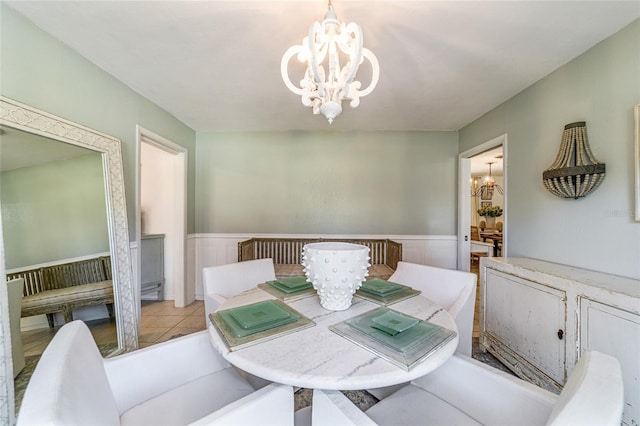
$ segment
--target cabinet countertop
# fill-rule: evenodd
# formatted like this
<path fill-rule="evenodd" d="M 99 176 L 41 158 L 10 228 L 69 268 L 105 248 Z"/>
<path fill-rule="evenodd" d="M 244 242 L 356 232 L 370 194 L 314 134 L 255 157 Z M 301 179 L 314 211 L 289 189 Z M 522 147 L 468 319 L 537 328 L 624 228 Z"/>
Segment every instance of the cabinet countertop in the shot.
<path fill-rule="evenodd" d="M 573 283 L 579 283 L 609 292 L 619 293 L 640 299 L 640 280 L 561 264 L 529 258 L 490 258 L 486 257 L 481 259 L 481 264 L 506 273 L 513 273 L 538 282 L 546 282 L 564 287 Z"/>

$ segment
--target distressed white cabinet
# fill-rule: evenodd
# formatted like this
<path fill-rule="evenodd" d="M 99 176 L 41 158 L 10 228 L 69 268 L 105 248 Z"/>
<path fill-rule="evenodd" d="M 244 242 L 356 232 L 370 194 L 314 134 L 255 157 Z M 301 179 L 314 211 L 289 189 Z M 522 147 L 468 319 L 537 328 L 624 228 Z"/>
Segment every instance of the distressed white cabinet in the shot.
<path fill-rule="evenodd" d="M 489 347 L 495 348 L 500 354 L 505 363 L 514 366 L 519 366 L 520 373 L 531 381 L 545 387 L 550 378 L 553 383 L 552 390 L 557 390 L 565 380 L 565 350 L 564 331 L 566 327 L 565 305 L 566 295 L 561 291 L 494 270 L 488 269 L 486 273 L 486 282 L 484 294 L 485 304 L 492 309 L 485 311 L 484 326 L 484 338 Z M 533 371 L 517 361 L 524 358 L 534 362 L 539 372 L 548 376 L 538 381 L 538 371 Z"/>
<path fill-rule="evenodd" d="M 640 425 L 640 280 L 633 279 L 526 258 L 482 258 L 480 270 L 480 345 L 499 359 L 519 376 L 553 392 L 559 392 L 583 351 L 596 350 L 615 356 L 621 364 L 624 379 L 625 405 L 623 425 Z"/>
<path fill-rule="evenodd" d="M 624 392 L 627 401 L 623 418 L 623 423 L 629 425 L 638 425 L 640 421 L 640 315 L 586 298 L 580 298 L 580 353 L 591 350 L 604 352 L 616 357 L 622 365 L 625 382 Z M 625 336 L 621 341 L 620 336 Z"/>

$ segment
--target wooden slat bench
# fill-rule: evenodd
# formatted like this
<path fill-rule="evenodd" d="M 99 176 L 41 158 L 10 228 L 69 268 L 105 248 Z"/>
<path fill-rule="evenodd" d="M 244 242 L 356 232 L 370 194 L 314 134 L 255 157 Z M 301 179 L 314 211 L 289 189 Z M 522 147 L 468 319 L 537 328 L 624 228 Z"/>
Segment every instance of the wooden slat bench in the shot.
<path fill-rule="evenodd" d="M 304 275 L 302 264 L 302 251 L 305 244 L 319 242 L 345 242 L 364 245 L 370 248 L 371 265 L 367 279 L 377 278 L 388 279 L 393 273 L 397 267 L 397 263 L 402 260 L 402 244 L 388 239 L 361 239 L 305 238 L 253 238 L 238 243 L 238 261 L 252 260 L 266 258 L 273 258 L 276 276 L 280 278 L 284 277 Z"/>
<path fill-rule="evenodd" d="M 102 256 L 85 260 L 43 267 L 35 269 L 7 273 L 7 279 L 24 278 L 21 317 L 46 314 L 50 327 L 54 326 L 54 314 L 62 311 L 65 323 L 73 320 L 72 310 L 84 306 L 105 304 L 111 318 L 113 315 L 114 294 L 112 281 L 110 256 Z"/>

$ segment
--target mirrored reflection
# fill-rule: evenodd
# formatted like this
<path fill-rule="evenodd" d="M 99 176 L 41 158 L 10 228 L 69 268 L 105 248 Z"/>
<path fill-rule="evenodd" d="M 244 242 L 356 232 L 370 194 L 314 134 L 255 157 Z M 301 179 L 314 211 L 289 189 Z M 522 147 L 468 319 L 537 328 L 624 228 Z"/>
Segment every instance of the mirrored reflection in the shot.
<path fill-rule="evenodd" d="M 21 291 L 9 299 L 9 313 L 18 311 L 19 324 L 12 318 L 12 338 L 16 399 L 27 385 L 22 375 L 29 376 L 37 360 L 57 331 L 65 322 L 74 319 L 84 320 L 90 327 L 95 339 L 104 355 L 118 349 L 118 342 L 115 318 L 113 314 L 114 293 L 112 280 L 109 235 L 102 153 L 5 126 L 0 126 L 0 198 L 7 279 L 23 278 L 25 282 Z M 92 297 L 78 296 L 80 288 L 91 291 Z M 52 298 L 52 291 L 57 291 L 55 303 Z"/>

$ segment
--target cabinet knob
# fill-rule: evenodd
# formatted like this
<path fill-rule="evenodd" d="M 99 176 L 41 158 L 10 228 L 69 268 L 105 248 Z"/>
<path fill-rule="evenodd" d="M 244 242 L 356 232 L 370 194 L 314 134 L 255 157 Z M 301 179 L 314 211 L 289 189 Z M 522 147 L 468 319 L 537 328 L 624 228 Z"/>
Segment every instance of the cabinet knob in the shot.
<path fill-rule="evenodd" d="M 559 339 L 561 340 L 563 339 L 564 331 L 561 329 L 559 329 L 557 333 Z"/>

